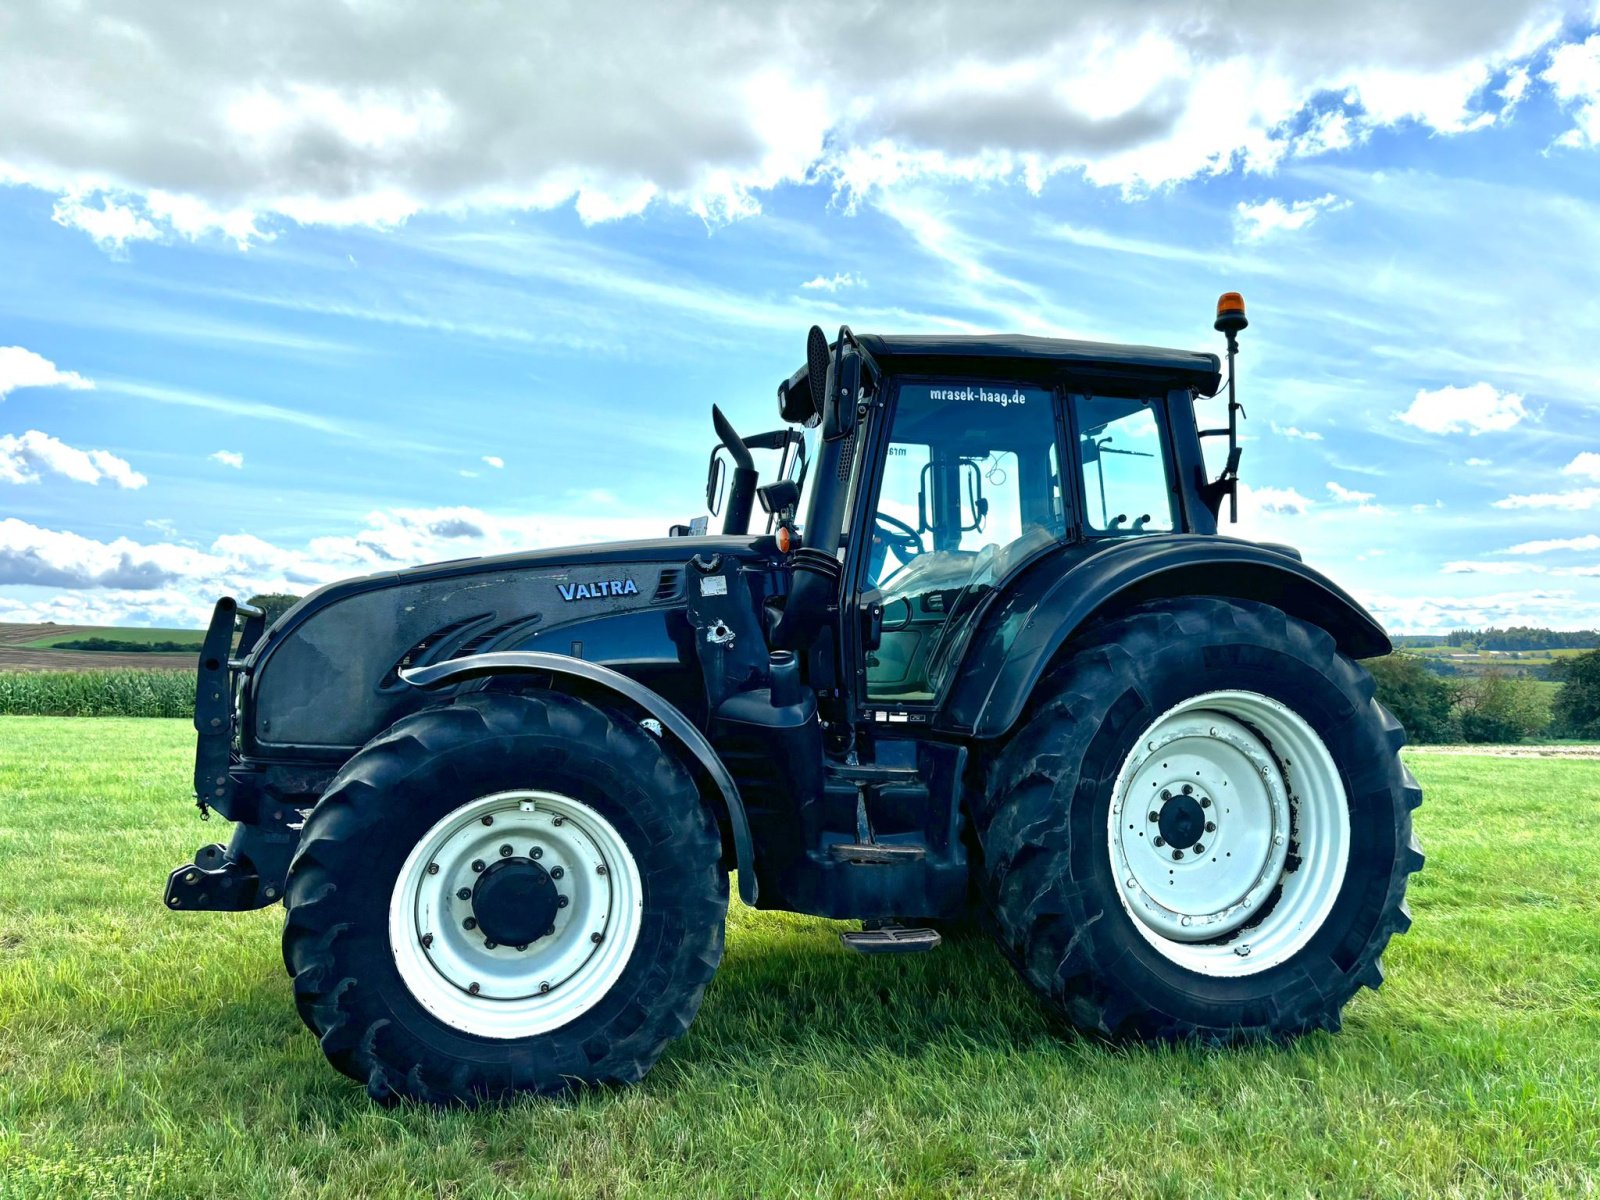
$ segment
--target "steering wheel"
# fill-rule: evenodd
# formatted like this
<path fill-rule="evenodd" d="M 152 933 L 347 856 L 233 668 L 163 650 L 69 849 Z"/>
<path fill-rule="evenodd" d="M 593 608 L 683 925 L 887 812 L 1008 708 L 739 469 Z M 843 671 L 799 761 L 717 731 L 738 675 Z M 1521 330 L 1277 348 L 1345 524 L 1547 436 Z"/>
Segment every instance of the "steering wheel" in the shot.
<path fill-rule="evenodd" d="M 873 538 L 893 552 L 903 565 L 926 552 L 918 531 L 905 522 L 888 514 L 879 512 L 876 516 L 876 527 Z"/>

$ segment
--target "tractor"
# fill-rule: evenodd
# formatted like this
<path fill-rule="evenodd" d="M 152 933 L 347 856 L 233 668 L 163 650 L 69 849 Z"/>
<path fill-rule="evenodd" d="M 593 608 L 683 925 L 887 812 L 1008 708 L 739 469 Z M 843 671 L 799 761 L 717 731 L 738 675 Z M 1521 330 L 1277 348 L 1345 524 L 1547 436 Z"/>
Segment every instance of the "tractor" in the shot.
<path fill-rule="evenodd" d="M 332 1063 L 379 1099 L 463 1104 L 641 1078 L 694 1017 L 722 956 L 731 877 L 745 905 L 849 921 L 843 944 L 864 954 L 930 952 L 955 926 L 985 928 L 1044 1004 L 1079 1031 L 1106 1039 L 1233 1043 L 1335 1029 L 1357 990 L 1380 985 L 1382 951 L 1409 923 L 1404 890 L 1423 860 L 1411 827 L 1422 794 L 1398 755 L 1405 736 L 1359 662 L 1392 649 L 1376 619 L 1290 548 L 1219 535 L 1224 506 L 1236 517 L 1240 453 L 1233 367 L 1245 304 L 1228 292 L 1214 321 L 1227 346 L 1226 418 L 1205 429 L 1196 407 L 1223 394 L 1220 354 L 1027 336 L 809 334 L 804 365 L 776 387 L 781 428 L 743 438 L 717 408 L 705 514 L 654 539 L 456 560 L 323 586 L 274 621 L 228 597 L 218 601 L 199 661 L 195 796 L 234 828 L 169 875 L 164 904 L 177 911 L 286 907 L 282 949 L 299 1012 Z M 1227 439 L 1214 475 L 1201 449 L 1207 438 Z"/>

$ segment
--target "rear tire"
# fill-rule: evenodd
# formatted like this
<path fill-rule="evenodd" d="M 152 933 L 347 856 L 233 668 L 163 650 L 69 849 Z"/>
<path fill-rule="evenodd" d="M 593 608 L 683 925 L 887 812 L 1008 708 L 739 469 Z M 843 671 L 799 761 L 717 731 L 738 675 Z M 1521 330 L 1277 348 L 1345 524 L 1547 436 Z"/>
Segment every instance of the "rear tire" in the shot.
<path fill-rule="evenodd" d="M 576 1084 L 636 1083 L 691 1021 L 721 957 L 728 892 L 717 826 L 684 767 L 637 723 L 568 695 L 478 695 L 405 718 L 347 762 L 310 815 L 287 877 L 284 953 L 300 1014 L 338 1070 L 365 1083 L 374 1098 L 470 1103 L 528 1092 L 553 1095 Z"/>
<path fill-rule="evenodd" d="M 1423 865 L 1410 820 L 1422 794 L 1398 755 L 1404 730 L 1375 699 L 1369 674 L 1340 653 L 1327 632 L 1264 604 L 1193 597 L 1148 603 L 1091 629 L 1066 650 L 1063 665 L 1040 684 L 1030 714 L 995 760 L 975 815 L 997 939 L 1029 984 L 1078 1028 L 1103 1036 L 1223 1042 L 1338 1028 L 1343 1007 L 1359 988 L 1381 983 L 1380 957 L 1391 936 L 1410 927 L 1404 896 L 1408 876 Z"/>

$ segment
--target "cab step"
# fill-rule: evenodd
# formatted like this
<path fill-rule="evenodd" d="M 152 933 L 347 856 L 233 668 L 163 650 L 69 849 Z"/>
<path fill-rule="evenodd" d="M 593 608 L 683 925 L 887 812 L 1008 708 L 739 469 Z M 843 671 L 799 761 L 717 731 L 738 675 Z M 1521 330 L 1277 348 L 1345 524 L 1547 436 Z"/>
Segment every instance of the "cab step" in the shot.
<path fill-rule="evenodd" d="M 891 923 L 839 934 L 843 945 L 862 954 L 900 954 L 926 952 L 938 948 L 942 940 L 939 931 L 927 928 L 908 928 Z"/>
<path fill-rule="evenodd" d="M 926 847 L 920 844 L 863 842 L 850 843 L 835 843 L 829 846 L 829 855 L 833 860 L 864 865 L 897 865 L 921 862 L 926 858 Z"/>

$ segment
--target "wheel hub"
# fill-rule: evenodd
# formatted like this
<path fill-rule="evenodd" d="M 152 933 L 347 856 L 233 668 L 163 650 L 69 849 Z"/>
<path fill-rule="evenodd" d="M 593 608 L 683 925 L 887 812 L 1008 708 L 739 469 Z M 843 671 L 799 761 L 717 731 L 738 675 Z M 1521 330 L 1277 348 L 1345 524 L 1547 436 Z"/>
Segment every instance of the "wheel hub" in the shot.
<path fill-rule="evenodd" d="M 1206 822 L 1205 813 L 1198 799 L 1192 795 L 1179 794 L 1164 804 L 1159 814 L 1158 826 L 1162 839 L 1171 847 L 1178 850 L 1187 850 L 1199 842 L 1204 831 Z"/>
<path fill-rule="evenodd" d="M 553 930 L 560 897 L 555 883 L 544 868 L 530 858 L 514 857 L 498 860 L 479 875 L 472 895 L 471 910 L 480 930 L 488 940 L 512 946 L 531 944 Z"/>

